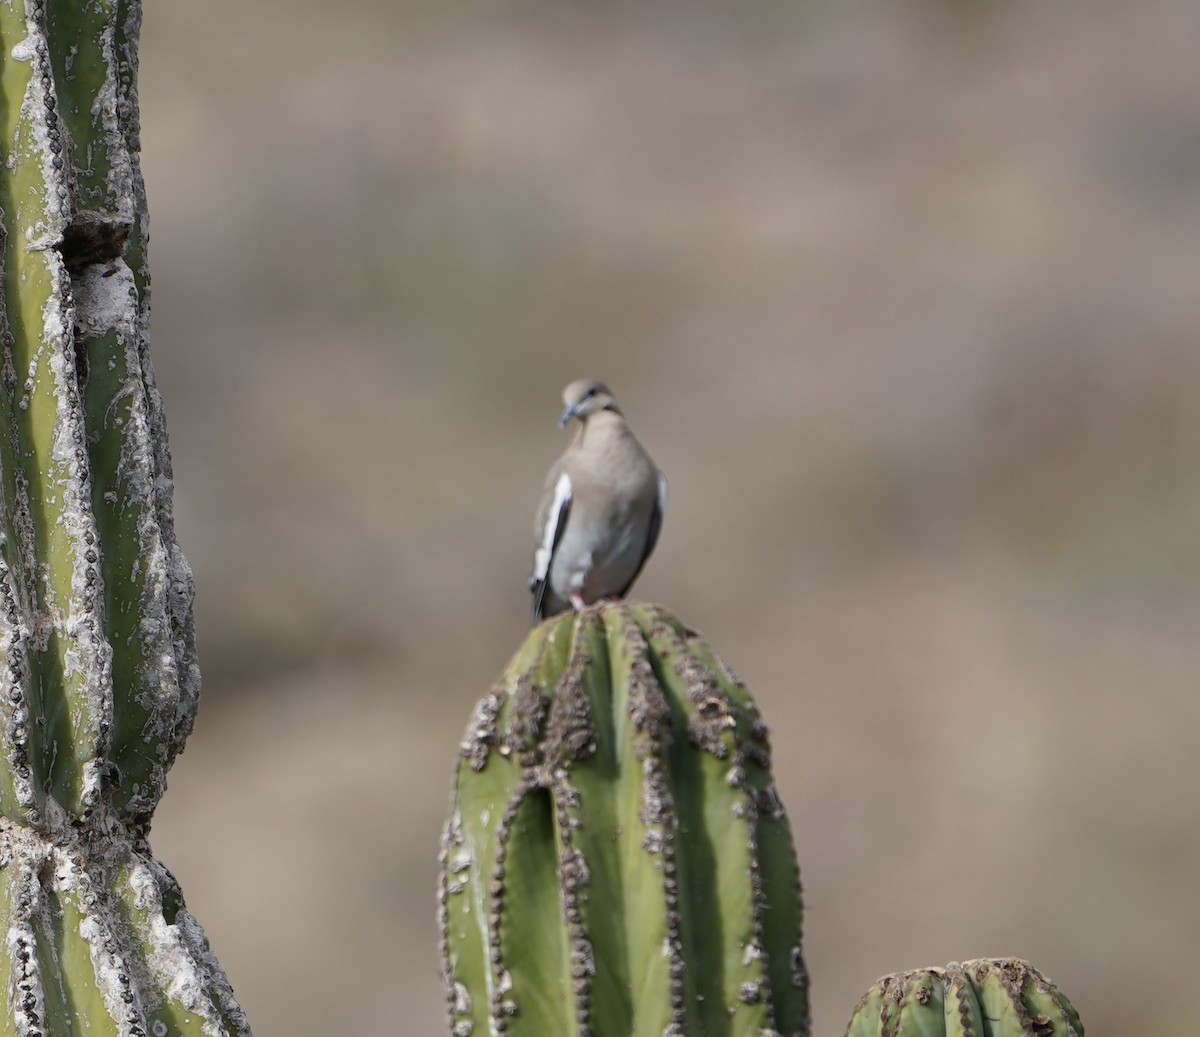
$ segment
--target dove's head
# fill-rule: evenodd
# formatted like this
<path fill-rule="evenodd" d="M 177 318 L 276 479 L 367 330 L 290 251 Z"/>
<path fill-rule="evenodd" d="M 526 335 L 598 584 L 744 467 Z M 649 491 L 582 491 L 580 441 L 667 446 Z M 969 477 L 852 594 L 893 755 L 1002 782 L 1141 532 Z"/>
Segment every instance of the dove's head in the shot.
<path fill-rule="evenodd" d="M 613 395 L 605 384 L 593 379 L 580 379 L 569 384 L 563 391 L 563 400 L 565 407 L 559 422 L 560 428 L 565 427 L 572 417 L 584 421 L 592 414 L 605 410 L 621 413 Z"/>

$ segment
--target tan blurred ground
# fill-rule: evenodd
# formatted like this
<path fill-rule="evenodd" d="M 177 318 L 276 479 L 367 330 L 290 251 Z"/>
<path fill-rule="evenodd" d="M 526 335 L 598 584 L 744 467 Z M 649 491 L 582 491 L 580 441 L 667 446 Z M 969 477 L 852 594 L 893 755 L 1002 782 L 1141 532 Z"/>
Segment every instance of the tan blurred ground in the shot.
<path fill-rule="evenodd" d="M 818 1037 L 840 1033 L 857 996 L 881 972 L 1007 953 L 1031 958 L 1072 996 L 1092 1034 L 1195 1035 L 1195 970 L 1200 961 L 1200 153 L 1196 0 L 1017 2 L 483 4 L 211 0 L 146 6 L 141 87 L 144 159 L 153 222 L 154 354 L 171 424 L 180 537 L 196 571 L 205 706 L 155 823 L 153 847 L 179 878 L 261 1036 L 443 1032 L 434 927 L 435 852 L 453 753 L 470 708 L 525 632 L 531 509 L 562 438 L 554 428 L 560 385 L 583 374 L 607 378 L 672 484 L 661 549 L 637 589 L 703 630 L 754 690 L 774 733 L 778 773 L 801 853 Z"/>

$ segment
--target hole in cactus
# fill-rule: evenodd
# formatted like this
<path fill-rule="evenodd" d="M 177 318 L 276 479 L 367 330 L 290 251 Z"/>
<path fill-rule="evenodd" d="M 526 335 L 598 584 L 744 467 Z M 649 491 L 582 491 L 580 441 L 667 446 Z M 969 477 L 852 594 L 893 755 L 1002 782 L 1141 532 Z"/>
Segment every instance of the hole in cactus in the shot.
<path fill-rule="evenodd" d="M 118 258 L 122 255 L 130 230 L 130 224 L 91 218 L 87 218 L 86 214 L 81 214 L 65 230 L 58 249 L 70 276 L 77 277 L 87 266 Z"/>
<path fill-rule="evenodd" d="M 167 925 L 175 925 L 178 912 L 183 906 L 182 898 L 179 893 L 177 888 L 167 887 L 162 890 L 162 911 L 164 920 Z"/>

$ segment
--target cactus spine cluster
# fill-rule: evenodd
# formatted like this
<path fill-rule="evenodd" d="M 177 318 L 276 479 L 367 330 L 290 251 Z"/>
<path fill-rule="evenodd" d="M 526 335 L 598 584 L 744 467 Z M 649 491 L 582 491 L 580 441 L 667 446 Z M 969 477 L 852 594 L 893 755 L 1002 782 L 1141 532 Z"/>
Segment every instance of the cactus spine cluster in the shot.
<path fill-rule="evenodd" d="M 150 852 L 144 836 L 170 767 L 191 728 L 199 687 L 192 632 L 192 579 L 172 532 L 171 475 L 164 421 L 148 353 L 147 214 L 138 156 L 136 72 L 140 6 L 137 0 L 13 0 L 0 4 L 0 279 L 0 899 L 1 958 L 9 973 L 8 996 L 0 1005 L 0 1034 L 248 1034 L 244 1017 L 172 877 Z"/>
<path fill-rule="evenodd" d="M 1030 964 L 1015 958 L 977 960 L 889 975 L 878 980 L 862 998 L 846 1031 L 846 1037 L 1083 1037 L 1083 1028 L 1077 1013 L 1058 988 Z"/>
<path fill-rule="evenodd" d="M 660 607 L 608 604 L 549 620 L 533 631 L 496 686 L 478 705 L 462 746 L 442 855 L 441 912 L 445 984 L 452 1032 L 458 1037 L 474 1035 L 728 1037 L 808 1033 L 807 977 L 800 946 L 800 883 L 790 832 L 772 781 L 766 729 L 747 692 L 701 638 Z"/>

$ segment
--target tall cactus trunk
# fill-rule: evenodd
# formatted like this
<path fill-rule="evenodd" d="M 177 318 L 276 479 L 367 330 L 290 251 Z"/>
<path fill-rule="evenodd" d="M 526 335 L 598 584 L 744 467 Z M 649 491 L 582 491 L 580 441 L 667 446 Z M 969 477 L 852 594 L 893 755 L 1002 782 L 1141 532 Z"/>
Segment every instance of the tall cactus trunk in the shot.
<path fill-rule="evenodd" d="M 0 397 L 0 837 L 0 957 L 9 970 L 9 996 L 0 1006 L 0 1034 L 244 1034 L 249 1028 L 197 923 L 186 911 L 177 885 L 144 840 L 167 773 L 192 726 L 199 690 L 192 626 L 192 578 L 172 532 L 171 473 L 163 414 L 148 354 L 149 279 L 146 266 L 147 212 L 139 165 L 136 78 L 140 4 L 135 0 L 15 0 L 0 4 L 0 211 L 2 278 Z"/>

